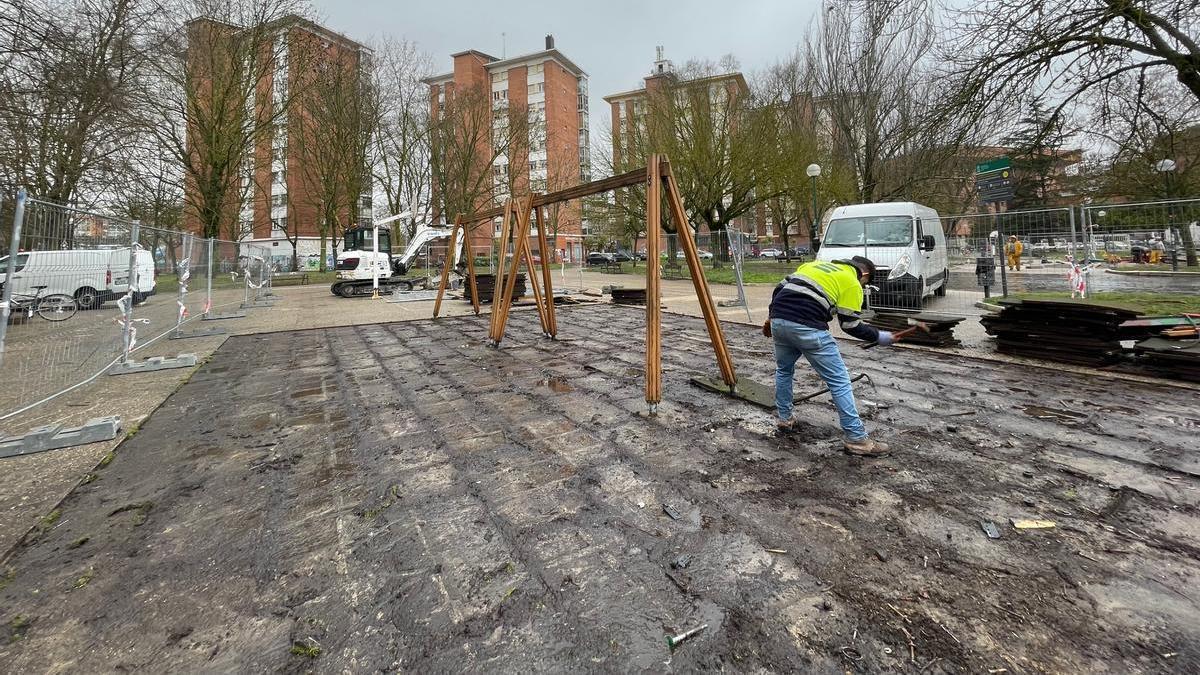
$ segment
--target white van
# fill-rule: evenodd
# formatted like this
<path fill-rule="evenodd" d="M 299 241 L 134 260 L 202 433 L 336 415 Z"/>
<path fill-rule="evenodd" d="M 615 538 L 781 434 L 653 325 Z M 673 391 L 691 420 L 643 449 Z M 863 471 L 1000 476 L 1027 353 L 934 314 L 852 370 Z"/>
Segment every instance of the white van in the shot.
<path fill-rule="evenodd" d="M 920 307 L 925 297 L 934 294 L 945 295 L 949 277 L 946 241 L 939 216 L 935 210 L 912 201 L 853 205 L 837 207 L 829 214 L 816 259 L 826 261 L 849 259 L 857 254 L 866 257 L 876 264 L 876 272 L 871 283 L 879 291 L 871 293 L 878 306 Z"/>
<path fill-rule="evenodd" d="M 42 295 L 65 294 L 74 297 L 82 310 L 98 308 L 106 301 L 122 297 L 129 289 L 129 249 L 85 249 L 34 251 L 22 252 L 17 255 L 15 271 L 12 279 L 14 295 L 36 295 L 38 286 L 45 286 Z M 136 260 L 136 276 L 133 289 L 135 305 L 154 293 L 156 289 L 154 260 L 151 251 L 138 249 Z M 7 272 L 8 255 L 0 258 L 0 281 Z"/>

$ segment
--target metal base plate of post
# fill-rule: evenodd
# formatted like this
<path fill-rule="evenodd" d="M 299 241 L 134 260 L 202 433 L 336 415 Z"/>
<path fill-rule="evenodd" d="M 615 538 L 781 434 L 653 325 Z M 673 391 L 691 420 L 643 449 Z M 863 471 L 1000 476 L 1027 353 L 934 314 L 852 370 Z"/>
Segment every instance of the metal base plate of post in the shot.
<path fill-rule="evenodd" d="M 191 367 L 196 365 L 198 361 L 196 354 L 182 354 L 176 357 L 165 357 L 159 356 L 151 357 L 139 362 L 130 361 L 116 364 L 108 374 L 112 375 L 130 374 L 170 369 Z"/>
<path fill-rule="evenodd" d="M 214 326 L 206 328 L 199 328 L 189 331 L 178 330 L 171 333 L 167 339 L 182 339 L 197 338 L 221 335 L 225 335 L 229 333 L 228 329 Z"/>
<path fill-rule="evenodd" d="M 110 440 L 116 437 L 120 429 L 120 416 L 92 418 L 79 427 L 66 428 L 61 424 L 54 424 L 37 427 L 20 436 L 0 438 L 0 458 L 14 457 L 74 446 Z"/>
<path fill-rule="evenodd" d="M 242 318 L 246 318 L 246 314 L 243 312 L 232 312 L 234 313 L 216 314 L 208 314 L 201 317 L 201 321 L 211 321 Z"/>

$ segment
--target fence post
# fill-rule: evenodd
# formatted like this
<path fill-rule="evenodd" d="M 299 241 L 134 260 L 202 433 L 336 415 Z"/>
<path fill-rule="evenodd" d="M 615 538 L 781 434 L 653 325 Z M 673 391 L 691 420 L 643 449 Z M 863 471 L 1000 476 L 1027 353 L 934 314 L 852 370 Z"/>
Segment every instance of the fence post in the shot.
<path fill-rule="evenodd" d="M 1000 223 L 999 214 L 993 213 L 994 232 L 996 233 L 996 255 L 1000 258 L 999 263 L 1001 274 L 1001 283 L 1002 297 L 1008 297 L 1007 274 L 1007 258 L 1006 241 Z"/>
<path fill-rule="evenodd" d="M 123 344 L 123 352 L 120 363 L 128 363 L 129 356 L 132 346 L 133 297 L 135 280 L 137 272 L 137 248 L 140 226 L 140 221 L 136 220 L 131 223 L 130 249 L 129 258 L 127 288 L 123 306 L 124 322 L 122 334 Z"/>
<path fill-rule="evenodd" d="M 1077 262 L 1077 232 L 1074 208 L 1072 205 L 1068 209 L 1071 238 L 1070 249 L 1070 255 L 1072 262 Z M 1081 220 L 1083 212 L 1086 207 L 1081 206 Z"/>
<path fill-rule="evenodd" d="M 203 317 L 208 317 L 211 311 L 212 303 L 213 260 L 214 252 L 214 240 L 211 236 L 207 241 L 206 299 L 206 302 Z"/>
<path fill-rule="evenodd" d="M 250 250 L 248 245 L 245 249 L 246 255 L 239 255 L 239 259 L 244 260 L 243 266 L 241 270 L 244 278 L 244 296 L 242 308 L 247 308 L 250 304 L 249 294 L 250 286 L 251 263 Z M 239 250 L 239 253 L 243 252 Z"/>
<path fill-rule="evenodd" d="M 27 196 L 25 188 L 19 188 L 17 195 L 17 199 L 15 207 L 9 258 L 3 288 L 3 298 L 0 302 L 0 363 L 3 363 L 4 348 L 9 318 L 11 313 L 11 302 L 13 290 L 11 281 L 15 271 L 16 259 L 20 249 L 19 241 L 23 224 L 25 204 Z"/>
<path fill-rule="evenodd" d="M 184 319 L 184 314 L 186 310 L 186 298 L 188 291 L 187 285 L 190 280 L 190 273 L 192 265 L 192 256 L 194 245 L 194 237 L 189 233 L 184 233 L 182 241 L 182 259 L 176 262 L 176 273 L 178 282 L 177 301 L 178 306 L 176 327 L 174 333 L 175 337 L 181 335 L 181 329 Z"/>

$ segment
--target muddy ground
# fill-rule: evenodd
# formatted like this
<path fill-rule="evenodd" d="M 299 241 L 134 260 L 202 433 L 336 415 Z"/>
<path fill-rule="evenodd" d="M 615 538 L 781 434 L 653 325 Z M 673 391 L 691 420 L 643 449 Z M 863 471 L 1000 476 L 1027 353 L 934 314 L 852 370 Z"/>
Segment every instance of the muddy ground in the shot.
<path fill-rule="evenodd" d="M 899 450 L 889 458 L 862 461 L 839 452 L 834 413 L 826 397 L 797 408 L 811 425 L 801 437 L 775 438 L 767 412 L 696 389 L 687 378 L 716 371 L 699 318 L 664 316 L 665 399 L 657 419 L 644 415 L 641 310 L 597 305 L 561 311 L 557 343 L 538 338 L 536 313 L 515 311 L 502 349 L 483 347 L 488 318 L 453 318 L 232 338 L 0 566 L 0 668 L 11 673 L 74 670 L 408 672 L 752 671 L 965 673 L 1200 672 L 1200 412 L 1195 391 L 898 349 L 865 351 L 843 344 L 850 367 L 874 381 L 855 385 L 875 430 Z M 740 376 L 770 383 L 770 345 L 750 326 L 725 324 Z M 671 652 L 665 636 L 704 624 L 708 627 Z M 1016 531 L 1012 518 L 1052 519 L 1054 529 Z M 802 369 L 798 391 L 818 388 L 812 373 Z M 1002 538 L 989 540 L 978 521 L 994 521 Z"/>

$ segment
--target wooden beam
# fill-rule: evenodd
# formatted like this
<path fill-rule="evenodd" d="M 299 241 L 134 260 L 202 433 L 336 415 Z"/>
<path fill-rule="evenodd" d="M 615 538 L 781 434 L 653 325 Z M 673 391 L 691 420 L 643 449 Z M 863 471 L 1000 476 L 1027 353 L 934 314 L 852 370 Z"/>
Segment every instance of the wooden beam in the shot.
<path fill-rule="evenodd" d="M 555 192 L 535 196 L 532 207 L 545 206 L 560 202 L 578 199 L 610 191 L 624 187 L 639 185 L 646 181 L 647 169 L 641 168 L 623 174 L 582 184 Z M 487 219 L 493 219 L 504 214 L 506 207 L 499 207 L 477 212 L 465 218 L 468 222 Z"/>
<path fill-rule="evenodd" d="M 660 261 L 659 255 L 662 225 L 661 220 L 661 180 L 659 172 L 659 154 L 650 155 L 646 175 L 650 177 L 646 187 L 646 225 L 647 247 L 646 308 L 645 399 L 653 414 L 661 400 L 661 314 Z"/>
<path fill-rule="evenodd" d="M 438 318 L 444 294 L 448 286 L 450 271 L 457 253 L 456 247 L 457 237 L 462 228 L 462 217 L 460 213 L 455 219 L 450 239 L 450 246 L 448 249 L 448 254 L 444 261 L 433 312 L 433 319 Z"/>
<path fill-rule="evenodd" d="M 504 270 L 506 261 L 508 240 L 510 235 L 513 202 L 511 198 L 506 200 L 504 208 L 501 233 L 498 254 L 498 261 L 494 277 L 494 286 L 489 336 L 494 346 L 498 346 L 497 328 L 501 306 L 501 295 L 504 284 Z"/>
<path fill-rule="evenodd" d="M 541 270 L 543 282 L 543 288 L 547 301 L 548 337 L 556 338 L 557 329 L 550 264 L 550 259 L 546 242 L 545 220 L 542 207 L 538 206 L 535 211 L 538 234 L 539 248 L 541 259 Z"/>
<path fill-rule="evenodd" d="M 732 392 L 736 386 L 736 375 L 720 324 L 715 304 L 711 295 L 694 239 L 674 177 L 668 166 L 665 177 L 661 179 L 667 190 L 668 204 L 676 227 L 676 231 L 688 265 L 690 274 L 723 379 Z"/>
<path fill-rule="evenodd" d="M 528 250 L 528 238 L 531 220 L 529 216 L 531 209 L 530 204 L 532 196 L 509 201 L 515 211 L 517 225 L 513 234 L 514 238 L 514 252 L 511 269 L 505 278 L 503 294 L 499 301 L 499 308 L 493 306 L 493 314 L 497 316 L 493 340 L 493 346 L 498 347 L 503 338 L 507 320 L 512 303 L 512 295 L 515 290 L 515 283 L 523 250 Z"/>
<path fill-rule="evenodd" d="M 468 229 L 464 236 L 464 245 L 466 258 L 467 278 L 474 314 L 479 316 L 481 309 L 476 274 L 474 263 L 475 256 L 471 243 L 473 239 L 473 232 L 483 223 L 481 222 Z M 491 221 L 482 221 L 487 223 L 490 231 Z"/>

